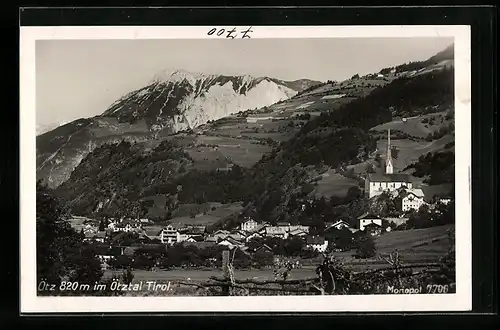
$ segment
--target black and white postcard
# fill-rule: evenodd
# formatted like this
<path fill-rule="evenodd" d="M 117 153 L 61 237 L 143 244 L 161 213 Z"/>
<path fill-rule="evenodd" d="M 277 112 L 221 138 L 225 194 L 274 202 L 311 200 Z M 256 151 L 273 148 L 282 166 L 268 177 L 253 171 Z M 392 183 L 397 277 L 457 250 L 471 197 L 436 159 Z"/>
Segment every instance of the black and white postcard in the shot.
<path fill-rule="evenodd" d="M 471 222 L 470 31 L 468 26 L 379 26 L 63 27 L 21 27 L 21 68 L 21 312 L 318 312 L 466 311 L 471 309 Z"/>

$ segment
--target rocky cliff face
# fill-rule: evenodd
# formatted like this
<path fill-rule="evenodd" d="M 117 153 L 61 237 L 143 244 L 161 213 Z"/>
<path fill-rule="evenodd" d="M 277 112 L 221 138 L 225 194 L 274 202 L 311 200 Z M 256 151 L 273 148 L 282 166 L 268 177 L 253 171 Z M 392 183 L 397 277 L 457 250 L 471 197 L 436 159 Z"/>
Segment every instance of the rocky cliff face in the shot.
<path fill-rule="evenodd" d="M 182 71 L 163 72 L 155 76 L 148 85 L 125 96 L 113 104 L 103 113 L 102 117 L 115 117 L 120 122 L 133 122 L 138 119 L 144 119 L 152 130 L 167 130 L 174 133 L 188 128 L 193 128 L 205 123 L 210 120 L 215 120 L 243 110 L 263 107 L 291 97 L 297 93 L 297 91 L 276 80 L 268 78 L 256 78 L 248 76 L 237 76 L 231 77 L 225 76 L 207 75 Z"/>

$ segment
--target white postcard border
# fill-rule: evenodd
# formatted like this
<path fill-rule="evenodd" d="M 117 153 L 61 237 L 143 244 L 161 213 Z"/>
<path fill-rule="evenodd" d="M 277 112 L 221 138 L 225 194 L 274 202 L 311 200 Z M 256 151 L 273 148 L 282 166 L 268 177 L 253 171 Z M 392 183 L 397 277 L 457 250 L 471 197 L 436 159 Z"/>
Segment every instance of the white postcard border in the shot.
<path fill-rule="evenodd" d="M 162 297 L 38 297 L 36 285 L 36 179 L 35 40 L 96 39 L 193 39 L 222 38 L 206 34 L 213 26 L 179 27 L 158 26 L 82 27 L 20 27 L 20 237 L 21 313 L 114 312 L 357 312 L 466 311 L 471 309 L 472 299 L 471 184 L 471 89 L 470 66 L 470 27 L 459 25 L 412 26 L 252 26 L 251 38 L 342 38 L 455 37 L 455 126 L 458 133 L 455 137 L 456 151 L 455 173 L 456 177 L 456 294 L 390 295 L 302 296 Z M 240 31 L 247 30 L 248 26 L 235 27 Z M 220 26 L 226 30 L 234 27 Z"/>

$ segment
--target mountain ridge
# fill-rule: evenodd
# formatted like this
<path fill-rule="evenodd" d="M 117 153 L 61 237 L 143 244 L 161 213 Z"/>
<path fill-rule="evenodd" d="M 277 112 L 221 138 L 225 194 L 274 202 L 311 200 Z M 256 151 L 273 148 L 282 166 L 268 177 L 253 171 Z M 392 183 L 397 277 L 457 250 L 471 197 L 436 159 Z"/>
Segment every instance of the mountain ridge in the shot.
<path fill-rule="evenodd" d="M 44 180 L 53 188 L 68 179 L 69 175 L 85 156 L 95 148 L 106 143 L 116 143 L 122 140 L 133 142 L 143 142 L 181 131 L 195 128 L 209 121 L 218 119 L 240 111 L 267 106 L 286 99 L 296 94 L 300 87 L 315 82 L 306 80 L 287 82 L 266 77 L 255 78 L 249 75 L 239 76 L 225 76 L 192 72 L 184 70 L 162 71 L 153 76 L 149 84 L 126 94 L 114 102 L 99 115 L 89 118 L 81 118 L 57 127 L 37 136 L 37 177 Z"/>
<path fill-rule="evenodd" d="M 242 112 L 208 124 L 202 129 L 170 136 L 161 141 L 167 140 L 173 144 L 152 143 L 109 146 L 89 155 L 73 173 L 71 178 L 56 189 L 76 212 L 92 215 L 118 210 L 136 216 L 151 216 L 141 210 L 141 200 L 152 198 L 159 201 L 155 207 L 163 221 L 175 204 L 232 203 L 241 200 L 248 210 L 255 209 L 255 218 L 265 221 L 287 221 L 314 224 L 319 219 L 307 220 L 298 210 L 321 185 L 329 189 L 328 197 L 336 207 L 335 214 L 354 219 L 368 204 L 360 194 L 360 181 L 369 166 L 376 171 L 380 169 L 376 155 L 384 146 L 379 133 L 372 131 L 376 126 L 391 122 L 402 130 L 392 130 L 395 145 L 402 147 L 399 157 L 407 164 L 420 160 L 422 154 L 453 149 L 454 128 L 450 126 L 447 117 L 453 119 L 453 66 L 444 66 L 429 70 L 425 67 L 418 68 L 422 74 L 415 75 L 417 65 L 412 64 L 402 73 L 388 74 L 378 78 L 374 75 L 352 79 L 346 82 L 322 85 L 299 97 L 274 104 L 259 111 Z M 412 133 L 411 125 L 417 124 L 435 133 L 425 139 Z M 98 191 L 98 199 L 106 201 L 105 209 L 96 211 L 94 190 Z M 255 162 L 247 162 L 246 153 L 256 153 L 263 156 Z M 416 167 L 431 168 L 427 163 Z M 409 118 L 407 123 L 397 118 Z M 261 116 L 262 123 L 254 123 Z M 270 128 L 260 132 L 261 126 Z M 452 178 L 451 174 L 439 180 Z M 91 192 L 87 186 L 95 187 Z M 119 203 L 113 202 L 119 196 Z"/>

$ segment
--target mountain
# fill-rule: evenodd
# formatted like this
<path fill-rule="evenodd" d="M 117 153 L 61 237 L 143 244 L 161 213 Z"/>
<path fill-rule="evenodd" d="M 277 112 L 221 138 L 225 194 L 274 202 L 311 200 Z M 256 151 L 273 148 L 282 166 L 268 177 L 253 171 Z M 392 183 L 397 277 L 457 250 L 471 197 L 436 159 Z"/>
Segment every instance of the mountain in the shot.
<path fill-rule="evenodd" d="M 218 119 L 243 110 L 260 108 L 290 98 L 311 83 L 306 80 L 301 80 L 290 82 L 264 77 L 255 78 L 247 75 L 243 76 L 221 76 L 178 70 L 173 72 L 167 71 L 157 74 L 147 86 L 126 95 L 110 106 L 101 116 L 117 118 L 119 123 L 128 122 L 132 123 L 138 119 L 144 119 L 147 125 L 154 130 L 166 130 L 174 133 L 183 130 L 196 127 L 209 121 Z"/>
<path fill-rule="evenodd" d="M 272 222 L 283 221 L 312 225 L 327 219 L 347 218 L 351 221 L 370 206 L 361 193 L 365 174 L 382 171 L 387 128 L 391 128 L 391 144 L 399 150 L 393 152 L 395 171 L 415 170 L 415 176 L 424 179 L 430 175 L 430 182 L 448 183 L 454 171 L 449 155 L 454 152 L 453 104 L 454 100 L 454 65 L 436 66 L 436 61 L 415 69 L 407 66 L 402 70 L 353 78 L 337 83 L 318 84 L 305 93 L 260 109 L 240 112 L 200 126 L 193 130 L 149 141 L 132 144 L 107 145 L 95 150 L 82 160 L 69 179 L 57 188 L 56 192 L 74 213 L 90 216 L 102 214 L 136 215 L 165 220 L 172 212 L 173 221 L 215 222 L 223 217 L 199 213 L 192 218 L 175 214 L 179 210 L 202 205 L 212 209 L 212 202 L 230 206 L 240 201 L 256 219 Z M 446 176 L 436 177 L 436 169 L 446 168 Z M 316 206 L 305 213 L 300 210 L 314 202 Z M 448 152 L 443 156 L 432 156 L 443 151 Z"/>
<path fill-rule="evenodd" d="M 304 79 L 290 82 L 266 77 L 206 75 L 207 74 L 179 70 L 160 72 L 144 87 L 129 93 L 115 102 L 98 117 L 78 119 L 37 136 L 37 178 L 43 180 L 51 187 L 55 187 L 68 179 L 71 172 L 89 152 L 106 143 L 116 143 L 122 141 L 139 142 L 151 140 L 187 129 L 192 129 L 209 121 L 213 121 L 244 110 L 261 108 L 292 97 L 303 89 L 318 82 Z"/>

